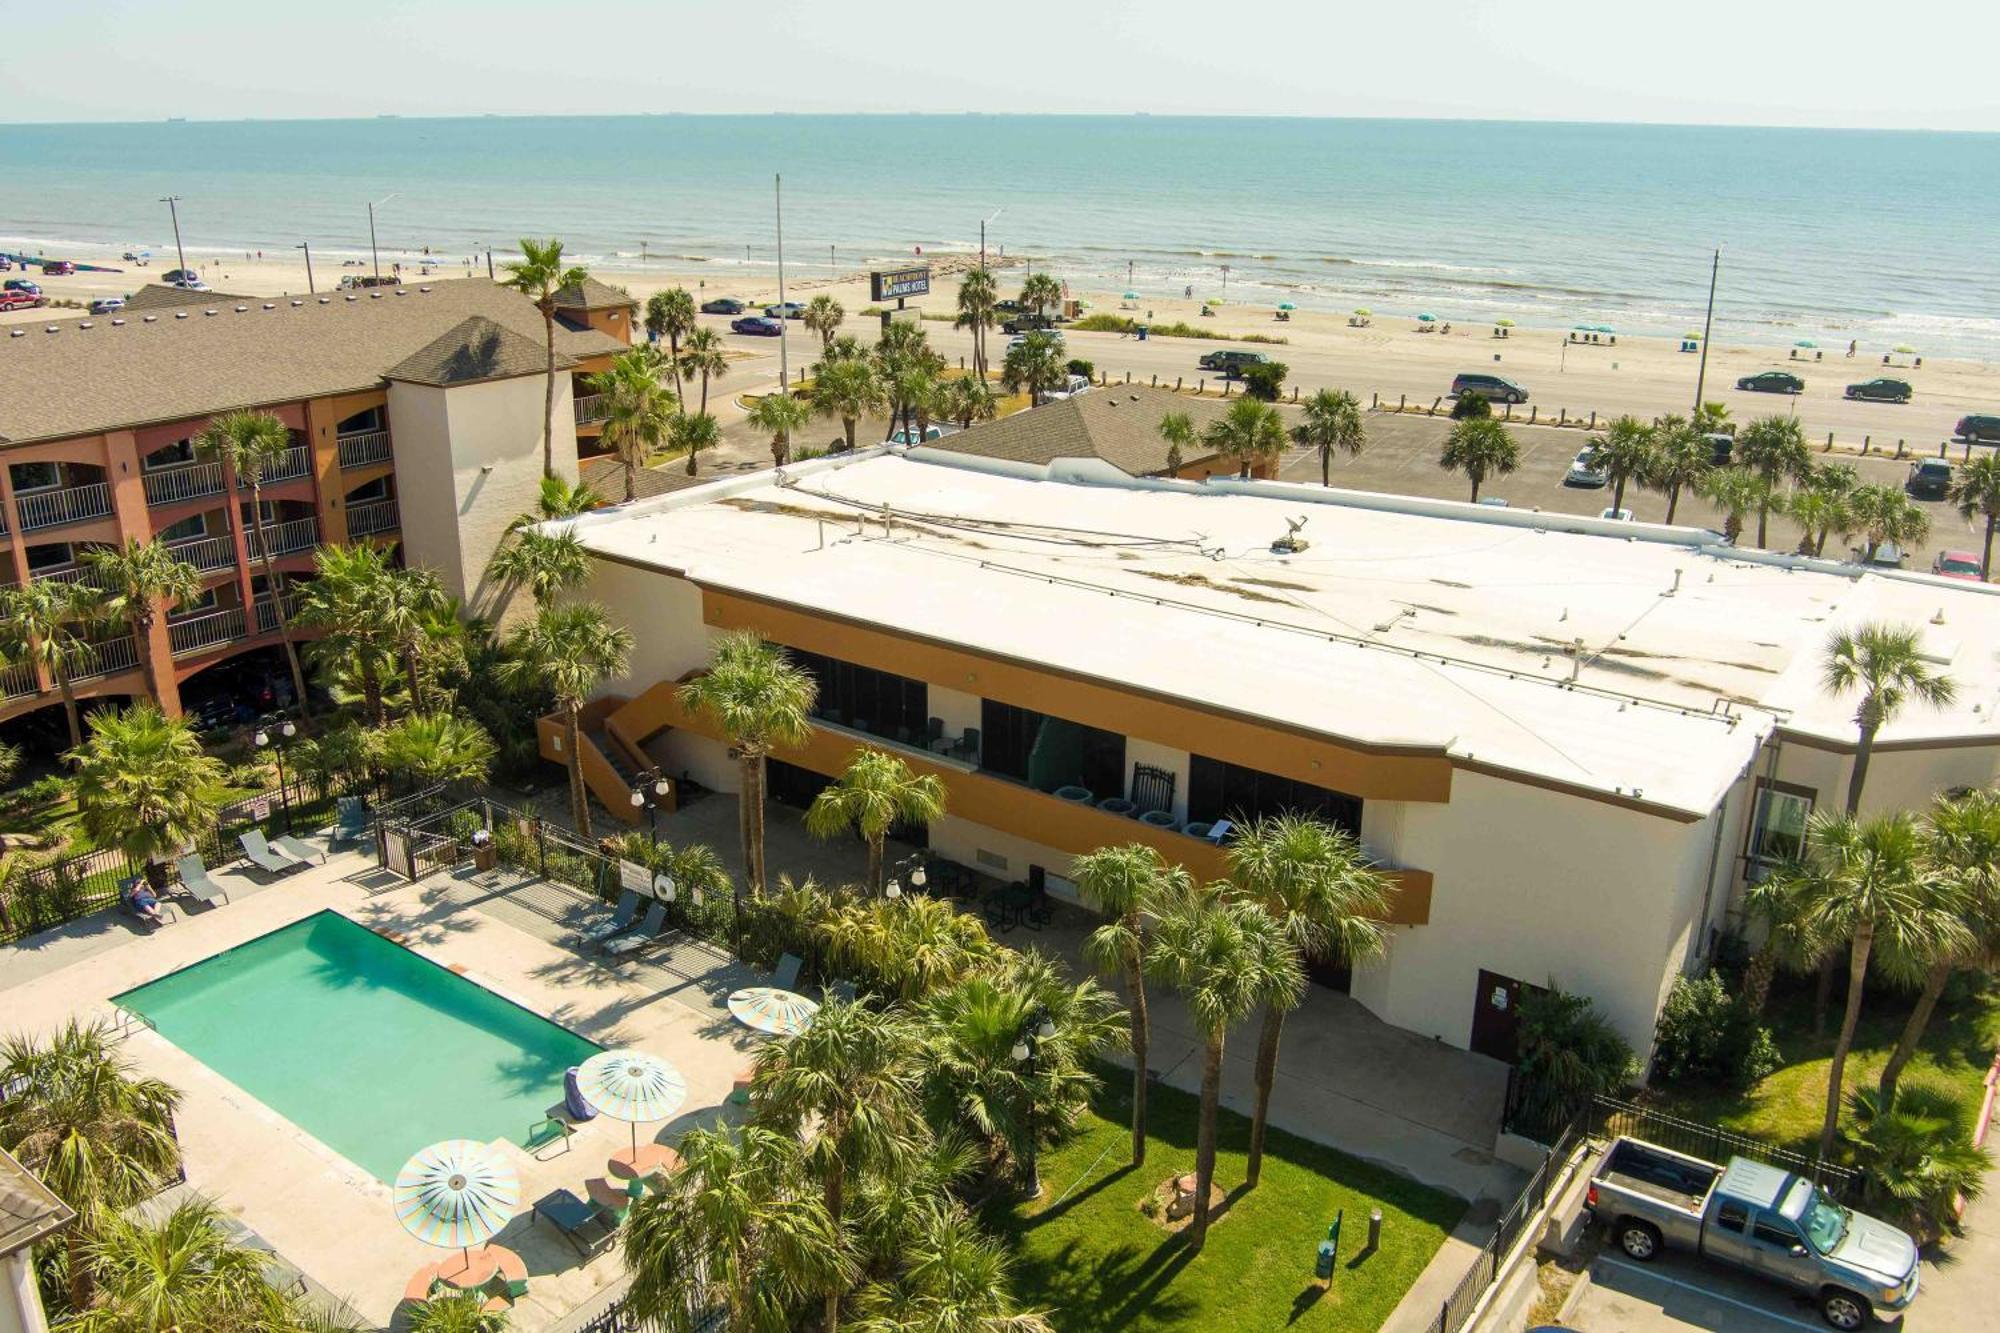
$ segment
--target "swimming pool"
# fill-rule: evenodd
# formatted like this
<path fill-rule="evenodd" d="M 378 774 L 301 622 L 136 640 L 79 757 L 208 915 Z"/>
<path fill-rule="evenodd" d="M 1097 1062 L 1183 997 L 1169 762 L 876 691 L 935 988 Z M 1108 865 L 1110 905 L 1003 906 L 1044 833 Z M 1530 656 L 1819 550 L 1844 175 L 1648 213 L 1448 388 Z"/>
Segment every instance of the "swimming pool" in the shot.
<path fill-rule="evenodd" d="M 374 933 L 335 912 L 325 911 L 115 997 L 114 1002 L 149 1019 L 162 1035 L 387 1184 L 415 1150 L 451 1137 L 517 1142 L 561 1100 L 564 1071 L 601 1050 L 599 1046 Z"/>

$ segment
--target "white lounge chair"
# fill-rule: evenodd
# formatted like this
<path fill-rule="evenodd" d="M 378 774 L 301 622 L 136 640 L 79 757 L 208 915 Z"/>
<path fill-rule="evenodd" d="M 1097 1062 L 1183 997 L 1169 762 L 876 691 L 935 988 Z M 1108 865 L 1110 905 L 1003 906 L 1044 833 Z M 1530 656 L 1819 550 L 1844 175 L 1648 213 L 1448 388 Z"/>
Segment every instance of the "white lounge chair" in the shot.
<path fill-rule="evenodd" d="M 325 854 L 299 839 L 289 835 L 282 835 L 270 839 L 271 848 L 282 855 L 288 855 L 305 864 L 315 860 L 324 863 Z"/>
<path fill-rule="evenodd" d="M 239 842 L 247 857 L 260 868 L 272 874 L 284 874 L 307 865 L 307 861 L 274 848 L 268 844 L 261 829 L 252 828 L 239 836 Z"/>

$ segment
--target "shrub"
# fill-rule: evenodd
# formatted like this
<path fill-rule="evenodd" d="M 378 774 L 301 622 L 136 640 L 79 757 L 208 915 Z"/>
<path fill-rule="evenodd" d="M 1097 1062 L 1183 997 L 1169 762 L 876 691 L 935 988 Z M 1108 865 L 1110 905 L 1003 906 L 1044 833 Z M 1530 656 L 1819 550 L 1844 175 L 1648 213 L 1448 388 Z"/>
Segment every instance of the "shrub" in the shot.
<path fill-rule="evenodd" d="M 1252 365 L 1244 369 L 1242 376 L 1246 393 L 1251 397 L 1267 402 L 1275 402 L 1281 397 L 1284 382 L 1290 370 L 1285 363 L 1270 361 Z"/>
<path fill-rule="evenodd" d="M 72 794 L 70 783 L 60 774 L 50 773 L 8 791 L 0 800 L 9 812 L 39 808 L 65 800 Z"/>
<path fill-rule="evenodd" d="M 1491 404 L 1482 394 L 1466 393 L 1458 396 L 1454 401 L 1450 414 L 1453 420 L 1462 420 L 1470 418 L 1482 418 L 1491 416 Z"/>
<path fill-rule="evenodd" d="M 1878 1088 L 1870 1084 L 1849 1094 L 1850 1125 L 1844 1132 L 1862 1175 L 1862 1206 L 1908 1228 L 1924 1241 L 1958 1228 L 1957 1197 L 1977 1198 L 1993 1163 L 1992 1154 L 1972 1143 L 1970 1125 L 1974 1118 L 1969 1097 L 1956 1088 L 1932 1079 L 1905 1077 L 1888 1109 L 1881 1105 Z"/>
<path fill-rule="evenodd" d="M 1099 313 L 1087 316 L 1074 322 L 1071 327 L 1077 331 L 1131 333 L 1137 328 L 1135 321 L 1127 317 L 1106 313 Z"/>
<path fill-rule="evenodd" d="M 1780 1060 L 1769 1029 L 1757 1023 L 1716 973 L 1701 978 L 1677 978 L 1662 1011 L 1657 1031 L 1653 1072 L 1667 1082 L 1697 1081 L 1735 1088 L 1749 1087 L 1776 1069 Z"/>
<path fill-rule="evenodd" d="M 1519 1003 L 1518 1070 L 1522 1092 L 1516 1114 L 1528 1124 L 1553 1130 L 1587 1105 L 1593 1096 L 1613 1094 L 1631 1082 L 1634 1061 L 1631 1049 L 1589 999 L 1552 986 L 1545 991 L 1524 991 Z"/>
<path fill-rule="evenodd" d="M 1069 374 L 1081 376 L 1087 379 L 1095 379 L 1095 373 L 1094 364 L 1087 360 L 1076 358 L 1068 361 L 1066 368 Z"/>

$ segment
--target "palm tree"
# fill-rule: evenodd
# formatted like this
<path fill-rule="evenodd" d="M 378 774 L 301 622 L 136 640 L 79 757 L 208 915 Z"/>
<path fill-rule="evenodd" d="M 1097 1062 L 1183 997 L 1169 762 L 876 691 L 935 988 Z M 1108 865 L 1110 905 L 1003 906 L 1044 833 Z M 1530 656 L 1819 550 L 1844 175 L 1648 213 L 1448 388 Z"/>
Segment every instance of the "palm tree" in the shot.
<path fill-rule="evenodd" d="M 1225 1038 L 1228 1030 L 1257 1009 L 1303 989 L 1305 982 L 1294 952 L 1286 944 L 1278 923 L 1253 902 L 1230 898 L 1224 885 L 1211 885 L 1182 897 L 1158 919 L 1151 954 L 1151 975 L 1178 991 L 1204 1040 L 1194 1210 L 1189 1232 L 1189 1250 L 1198 1253 L 1206 1241 L 1216 1155 L 1217 1120 Z"/>
<path fill-rule="evenodd" d="M 1193 880 L 1184 867 L 1169 864 L 1154 848 L 1136 843 L 1096 850 L 1075 859 L 1070 874 L 1085 902 L 1107 919 L 1085 941 L 1084 956 L 1099 973 L 1120 975 L 1125 981 L 1130 1009 L 1130 1044 L 1134 1062 L 1132 1129 L 1132 1166 L 1143 1166 L 1146 1152 L 1147 1091 L 1149 1084 L 1150 1021 L 1145 986 L 1150 921 L 1171 901 L 1192 891 Z"/>
<path fill-rule="evenodd" d="M 1683 417 L 1668 414 L 1653 429 L 1655 445 L 1649 468 L 1638 478 L 1642 484 L 1665 495 L 1669 501 L 1665 523 L 1674 523 L 1679 500 L 1684 491 L 1697 491 L 1701 481 L 1713 468 L 1714 451 L 1710 442 Z"/>
<path fill-rule="evenodd" d="M 505 265 L 506 277 L 503 284 L 521 293 L 533 302 L 544 319 L 546 360 L 545 403 L 542 425 L 544 476 L 556 476 L 553 461 L 553 408 L 556 382 L 555 315 L 557 298 L 564 289 L 581 286 L 588 274 L 584 266 L 564 266 L 562 241 L 554 238 L 544 241 L 525 238 L 520 241 L 523 259 Z"/>
<path fill-rule="evenodd" d="M 805 814 L 805 826 L 815 837 L 830 838 L 852 828 L 862 836 L 868 851 L 868 888 L 875 894 L 883 893 L 885 876 L 884 845 L 889 830 L 900 823 L 927 827 L 944 816 L 947 796 L 943 781 L 935 774 L 914 775 L 905 761 L 882 750 L 865 747 L 857 749 L 839 778 L 819 792 Z"/>
<path fill-rule="evenodd" d="M 159 612 L 196 599 L 201 593 L 202 578 L 196 567 L 177 558 L 167 546 L 157 540 L 142 542 L 133 537 L 122 547 L 92 548 L 82 556 L 96 586 L 102 591 L 102 611 L 108 618 L 123 620 L 131 632 L 145 671 L 149 690 L 155 699 L 162 697 L 158 665 L 153 655 L 150 634 Z"/>
<path fill-rule="evenodd" d="M 419 787 L 449 782 L 479 782 L 487 779 L 497 752 L 492 738 L 475 722 L 450 713 L 413 713 L 379 733 L 379 756 L 382 766 L 392 772 L 407 774 Z"/>
<path fill-rule="evenodd" d="M 814 409 L 822 415 L 837 417 L 841 420 L 848 450 L 855 449 L 857 423 L 861 417 L 883 405 L 884 397 L 881 384 L 872 365 L 864 359 L 823 360 L 815 375 L 810 401 Z"/>
<path fill-rule="evenodd" d="M 672 1333 L 691 1333 L 708 1328 L 709 1307 L 720 1300 L 731 1333 L 790 1333 L 801 1303 L 846 1289 L 855 1275 L 841 1232 L 826 1211 L 823 1193 L 812 1188 L 798 1137 L 751 1125 L 740 1129 L 691 1129 L 679 1142 L 681 1165 L 663 1190 L 640 1199 L 623 1229 L 623 1259 L 632 1280 L 625 1308 L 636 1321 Z"/>
<path fill-rule="evenodd" d="M 1507 475 L 1516 470 L 1520 459 L 1519 445 L 1498 419 L 1488 417 L 1463 419 L 1453 426 L 1440 456 L 1440 464 L 1446 471 L 1463 473 L 1471 483 L 1471 501 L 1476 504 L 1482 484 L 1490 478 Z"/>
<path fill-rule="evenodd" d="M 238 411 L 216 418 L 196 441 L 196 451 L 207 459 L 220 459 L 250 490 L 250 509 L 255 551 L 262 569 L 266 594 L 270 597 L 297 698 L 309 713 L 310 705 L 283 595 L 267 540 L 261 498 L 262 477 L 279 463 L 291 448 L 290 431 L 279 418 L 266 412 Z"/>
<path fill-rule="evenodd" d="M 728 362 L 723 342 L 713 330 L 706 328 L 697 328 L 686 335 L 677 356 L 682 376 L 700 376 L 699 412 L 705 415 L 707 410 L 708 389 L 711 379 L 721 379 L 728 372 Z"/>
<path fill-rule="evenodd" d="M 1996 528 L 2000 523 L 2000 454 L 1988 453 L 1968 463 L 1957 472 L 1948 498 L 1965 520 L 1982 519 L 1984 528 L 1981 564 L 1981 579 L 1988 580 L 1991 576 L 1992 552 Z"/>
<path fill-rule="evenodd" d="M 1821 685 L 1834 697 L 1858 689 L 1863 696 L 1854 716 L 1859 736 L 1844 809 L 1850 817 L 1857 813 L 1877 732 L 1894 718 L 1906 702 L 1915 701 L 1940 709 L 1954 700 L 1956 687 L 1950 677 L 1934 674 L 1924 657 L 1919 629 L 1885 623 L 1865 623 L 1855 628 L 1836 630 L 1825 645 Z"/>
<path fill-rule="evenodd" d="M 1330 486 L 1330 465 L 1335 452 L 1357 457 L 1365 446 L 1365 427 L 1358 402 L 1354 395 L 1344 390 L 1322 389 L 1313 394 L 1304 404 L 1302 422 L 1291 432 L 1296 441 L 1315 450 L 1321 462 L 1323 486 Z"/>
<path fill-rule="evenodd" d="M 1699 404 L 1689 424 L 1691 429 L 1698 434 L 1733 434 L 1728 406 L 1721 402 L 1711 401 Z"/>
<path fill-rule="evenodd" d="M 665 363 L 673 377 L 675 398 L 681 397 L 680 341 L 698 327 L 696 304 L 691 294 L 685 288 L 675 287 L 656 292 L 648 299 L 645 314 L 645 327 L 654 340 L 664 339 L 669 347 Z"/>
<path fill-rule="evenodd" d="M 1698 494 L 1721 510 L 1724 517 L 1724 537 L 1733 545 L 1741 536 L 1746 516 L 1753 511 L 1763 513 L 1773 501 L 1771 487 L 1755 473 L 1735 468 L 1714 468 L 1697 485 Z"/>
<path fill-rule="evenodd" d="M 974 354 L 972 373 L 978 379 L 984 381 L 989 369 L 986 351 L 986 333 L 996 325 L 997 286 L 990 272 L 983 268 L 970 270 L 961 278 L 956 297 L 957 312 L 952 326 L 971 330 Z"/>
<path fill-rule="evenodd" d="M 856 1333 L 1054 1333 L 1042 1313 L 1017 1310 L 1010 1294 L 1011 1280 L 1008 1252 L 959 1206 L 947 1204 L 925 1209 L 915 1235 L 905 1238 L 896 1251 L 899 1271 L 893 1280 L 872 1283 L 856 1295 Z"/>
<path fill-rule="evenodd" d="M 1043 317 L 1049 308 L 1059 305 L 1062 299 L 1062 284 L 1050 274 L 1042 273 L 1029 276 L 1024 283 L 1019 301 L 1021 305 L 1031 311 L 1037 319 Z"/>
<path fill-rule="evenodd" d="M 841 304 L 829 294 L 822 293 L 813 297 L 807 305 L 802 317 L 802 322 L 809 331 L 816 333 L 821 337 L 823 353 L 830 344 L 836 332 L 844 321 L 845 311 Z"/>
<path fill-rule="evenodd" d="M 612 623 L 605 609 L 591 602 L 542 607 L 531 621 L 519 627 L 507 640 L 512 656 L 499 667 L 502 680 L 510 685 L 543 687 L 553 695 L 564 719 L 564 747 L 569 777 L 572 818 L 577 832 L 587 840 L 591 835 L 588 796 L 582 779 L 580 709 L 593 691 L 607 679 L 624 673 L 634 641 L 630 630 Z"/>
<path fill-rule="evenodd" d="M 715 447 L 720 441 L 720 429 L 716 418 L 703 411 L 692 414 L 682 413 L 673 419 L 669 433 L 669 447 L 675 453 L 686 457 L 686 473 L 690 476 L 698 476 L 698 459 L 701 452 Z"/>
<path fill-rule="evenodd" d="M 539 484 L 536 507 L 533 511 L 521 513 L 508 523 L 507 534 L 551 520 L 574 517 L 600 506 L 604 501 L 587 482 L 570 483 L 558 476 L 544 476 Z"/>
<path fill-rule="evenodd" d="M 1970 947 L 1970 933 L 1926 887 L 1925 845 L 1916 820 L 1903 812 L 1868 821 L 1820 812 L 1810 822 L 1806 855 L 1806 875 L 1812 902 L 1807 914 L 1813 928 L 1829 939 L 1849 941 L 1849 983 L 1842 1023 L 1832 1055 L 1819 1153 L 1823 1159 L 1832 1152 L 1843 1092 L 1844 1069 L 1859 1018 L 1870 957 L 1879 942 L 1887 953 L 1904 957 Z"/>
<path fill-rule="evenodd" d="M 548 606 L 559 593 L 581 585 L 589 576 L 590 558 L 579 537 L 566 527 L 557 531 L 523 527 L 497 548 L 487 567 L 487 576 L 501 591 L 502 610 L 517 589 L 525 586 L 538 606 Z"/>
<path fill-rule="evenodd" d="M 1051 334 L 1032 331 L 1006 351 L 1002 368 L 1002 382 L 1009 391 L 1029 393 L 1031 405 L 1039 406 L 1045 394 L 1058 390 L 1067 382 L 1068 370 L 1063 348 Z"/>
<path fill-rule="evenodd" d="M 412 708 L 423 711 L 430 708 L 426 687 L 425 654 L 438 639 L 440 623 L 456 628 L 460 623 L 454 603 L 434 569 L 418 567 L 388 570 L 382 584 L 382 594 L 376 610 L 386 632 L 401 655 Z"/>
<path fill-rule="evenodd" d="M 637 471 L 662 444 L 679 406 L 678 399 L 658 380 L 651 348 L 634 348 L 615 357 L 607 370 L 588 377 L 586 384 L 594 392 L 604 395 L 606 405 L 602 436 L 623 465 L 626 502 L 637 499 Z"/>
<path fill-rule="evenodd" d="M 1312 961 L 1327 959 L 1357 964 L 1381 957 L 1387 950 L 1386 917 L 1393 888 L 1349 833 L 1313 816 L 1289 814 L 1258 818 L 1241 830 L 1229 848 L 1230 877 L 1239 892 L 1270 914 L 1301 971 Z M 1274 1086 L 1285 1012 L 1300 998 L 1297 992 L 1280 992 L 1266 1005 L 1255 1069 L 1255 1095 L 1246 1174 L 1246 1183 L 1253 1188 L 1259 1180 L 1270 1097 Z"/>
<path fill-rule="evenodd" d="M 943 416 L 958 423 L 962 429 L 969 429 L 974 422 L 994 419 L 997 412 L 997 399 L 982 376 L 960 375 L 941 381 L 936 407 Z"/>
<path fill-rule="evenodd" d="M 0 1103 L 0 1143 L 76 1212 L 79 1223 L 65 1232 L 70 1306 L 79 1312 L 89 1304 L 93 1275 L 84 1255 L 85 1238 L 127 1208 L 157 1193 L 181 1159 L 171 1120 L 180 1094 L 158 1079 L 136 1076 L 130 1063 L 119 1054 L 108 1029 L 101 1024 L 81 1025 L 73 1018 L 46 1040 L 17 1035 L 0 1042 L 0 1085 L 10 1092 Z"/>
<path fill-rule="evenodd" d="M 82 1250 L 93 1292 L 89 1307 L 75 1311 L 65 1328 L 139 1333 L 175 1333 L 179 1330 L 271 1330 L 297 1326 L 285 1297 L 264 1279 L 268 1254 L 231 1240 L 223 1228 L 227 1214 L 212 1199 L 197 1194 L 182 1201 L 157 1222 L 121 1215 L 106 1217 Z"/>
<path fill-rule="evenodd" d="M 1591 467 L 1605 475 L 1613 490 L 1613 510 L 1622 510 L 1624 493 L 1628 482 L 1648 476 L 1655 468 L 1657 461 L 1656 435 L 1653 426 L 1627 414 L 1609 422 L 1603 433 L 1587 441 Z"/>
<path fill-rule="evenodd" d="M 227 769 L 205 753 L 187 719 L 166 717 L 152 701 L 142 700 L 123 710 L 101 712 L 93 716 L 90 740 L 76 751 L 76 796 L 83 828 L 98 845 L 120 847 L 129 861 L 142 863 L 153 887 L 165 887 L 165 870 L 159 859 L 186 846 L 212 825 Z"/>
<path fill-rule="evenodd" d="M 900 1010 L 881 1011 L 831 1000 L 820 1009 L 809 1028 L 789 1040 L 765 1045 L 755 1061 L 751 1092 L 755 1123 L 803 1140 L 807 1173 L 821 1182 L 826 1215 L 836 1231 L 842 1226 L 849 1176 L 899 1175 L 907 1161 L 922 1150 L 930 1136 L 917 1096 L 919 1035 Z M 829 1333 L 838 1327 L 840 1290 L 827 1290 L 823 1328 Z"/>
<path fill-rule="evenodd" d="M 1977 1118 L 1960 1088 L 1927 1079 L 1913 1083 L 1892 1100 L 1878 1089 L 1858 1088 L 1847 1098 L 1853 1127 L 1847 1135 L 1861 1181 L 1860 1203 L 1926 1242 L 1948 1229 L 1956 1230 L 1963 1202 L 1981 1196 L 1994 1163 L 1991 1153 L 1973 1143 L 1967 1126 Z"/>
<path fill-rule="evenodd" d="M 771 434 L 771 449 L 774 465 L 782 467 L 790 460 L 792 436 L 811 421 L 812 410 L 808 404 L 785 388 L 781 387 L 757 399 L 748 414 L 748 421 L 753 427 Z"/>
<path fill-rule="evenodd" d="M 1176 478 L 1185 460 L 1185 451 L 1195 443 L 1196 434 L 1191 418 L 1186 412 L 1174 411 L 1163 415 L 1157 428 L 1159 434 L 1168 447 L 1165 471 L 1167 476 Z"/>
<path fill-rule="evenodd" d="M 298 624 L 322 631 L 322 636 L 308 649 L 322 666 L 335 665 L 351 669 L 361 684 L 364 706 L 371 722 L 380 727 L 385 721 L 382 676 L 393 660 L 394 638 L 381 613 L 387 598 L 391 572 L 385 552 L 370 542 L 323 546 L 314 551 L 315 577 L 301 588 L 297 617 Z"/>
<path fill-rule="evenodd" d="M 1247 397 L 1236 400 L 1222 416 L 1210 422 L 1202 436 L 1203 446 L 1238 463 L 1239 477 L 1248 478 L 1254 465 L 1274 463 L 1283 453 L 1288 438 L 1282 416 L 1273 405 Z"/>
<path fill-rule="evenodd" d="M 1757 506 L 1758 520 L 1757 546 L 1767 547 L 1769 511 L 1783 481 L 1804 478 L 1811 469 L 1811 455 L 1798 422 L 1793 417 L 1771 416 L 1749 423 L 1735 436 L 1734 459 L 1764 483 L 1765 495 Z"/>
<path fill-rule="evenodd" d="M 824 365 L 844 361 L 870 361 L 869 349 L 852 333 L 835 336 L 826 346 L 819 364 Z"/>
<path fill-rule="evenodd" d="M 1854 521 L 1847 494 L 1807 484 L 1799 487 L 1784 500 L 1781 509 L 1803 529 L 1799 552 L 1817 557 L 1824 555 L 1824 545 L 1831 534 L 1851 532 Z"/>
<path fill-rule="evenodd" d="M 1764 938 L 1747 963 L 1742 982 L 1743 1004 L 1748 1015 L 1755 1019 L 1763 1013 L 1776 972 L 1781 968 L 1794 972 L 1809 972 L 1821 964 L 1828 952 L 1828 944 L 1813 927 L 1809 913 L 1812 903 L 1803 864 L 1794 860 L 1746 885 L 1741 906 L 1746 920 L 1760 923 L 1765 931 Z"/>
<path fill-rule="evenodd" d="M 91 648 L 79 632 L 100 609 L 96 591 L 82 585 L 32 578 L 25 585 L 0 589 L 0 651 L 8 661 L 34 663 L 55 681 L 63 703 L 72 749 L 82 743 L 80 716 L 72 678 L 86 663 Z"/>
<path fill-rule="evenodd" d="M 752 897 L 761 897 L 766 884 L 764 861 L 765 758 L 774 748 L 801 746 L 811 734 L 811 713 L 818 693 L 815 678 L 791 661 L 784 651 L 751 632 L 735 631 L 717 637 L 709 670 L 680 686 L 678 697 L 684 708 L 711 716 L 730 739 L 740 762 L 739 824 L 746 880 Z"/>
<path fill-rule="evenodd" d="M 1928 513 L 1899 487 L 1887 485 L 1858 486 L 1846 499 L 1855 530 L 1862 536 L 1864 543 L 1862 557 L 1863 563 L 1872 563 L 1883 543 L 1893 543 L 1903 551 L 1925 540 L 1930 532 Z"/>

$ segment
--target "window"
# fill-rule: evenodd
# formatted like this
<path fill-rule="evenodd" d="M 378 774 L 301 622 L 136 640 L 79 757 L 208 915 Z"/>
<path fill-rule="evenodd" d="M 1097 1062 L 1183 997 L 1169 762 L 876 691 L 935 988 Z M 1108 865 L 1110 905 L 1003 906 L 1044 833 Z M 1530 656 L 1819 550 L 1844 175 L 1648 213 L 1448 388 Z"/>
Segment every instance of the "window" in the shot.
<path fill-rule="evenodd" d="M 192 439 L 183 439 L 153 451 L 144 458 L 142 466 L 146 472 L 187 464 L 196 460 L 196 453 Z"/>
<path fill-rule="evenodd" d="M 1720 1207 L 1717 1218 L 1717 1225 L 1722 1229 L 1741 1234 L 1745 1229 L 1748 1222 L 1748 1209 L 1746 1205 L 1732 1201 L 1724 1201 Z"/>
<path fill-rule="evenodd" d="M 339 422 L 336 428 L 337 435 L 344 436 L 377 431 L 383 429 L 383 410 L 379 405 L 355 414 Z"/>
<path fill-rule="evenodd" d="M 990 700 L 982 700 L 981 768 L 1049 792 L 1065 786 L 1081 786 L 1098 798 L 1121 797 L 1125 794 L 1125 736 L 1114 732 Z"/>
<path fill-rule="evenodd" d="M 60 484 L 61 478 L 58 464 L 50 461 L 11 464 L 11 477 L 14 490 L 19 493 L 50 489 Z"/>
<path fill-rule="evenodd" d="M 793 661 L 815 678 L 819 689 L 814 714 L 836 724 L 902 743 L 921 745 L 925 734 L 929 690 L 924 682 L 798 649 L 786 648 Z"/>
<path fill-rule="evenodd" d="M 217 604 L 217 597 L 215 588 L 207 588 L 194 598 L 181 602 L 169 611 L 169 621 L 176 621 L 215 609 Z"/>
<path fill-rule="evenodd" d="M 1196 754 L 1191 759 L 1188 798 L 1189 821 L 1212 823 L 1220 819 L 1245 820 L 1288 813 L 1315 815 L 1358 837 L 1361 823 L 1362 801 L 1358 798 L 1326 788 Z"/>
<path fill-rule="evenodd" d="M 28 568 L 32 571 L 38 571 L 65 567 L 71 564 L 75 557 L 71 545 L 67 543 L 47 543 L 29 546 L 26 551 Z"/>
<path fill-rule="evenodd" d="M 1753 1238 L 1761 1243 L 1789 1250 L 1793 1246 L 1802 1244 L 1801 1236 L 1789 1223 L 1763 1215 L 1755 1222 L 1752 1233 Z"/>
<path fill-rule="evenodd" d="M 207 533 L 207 519 L 205 514 L 196 514 L 158 530 L 156 535 L 159 540 L 170 543 L 195 538 L 205 537 Z"/>
<path fill-rule="evenodd" d="M 1807 821 L 1813 808 L 1817 790 L 1793 784 L 1760 780 L 1755 818 L 1753 822 L 1748 857 L 1754 873 L 1763 871 L 1780 862 L 1794 858 L 1802 851 Z"/>
<path fill-rule="evenodd" d="M 390 478 L 383 475 L 347 493 L 343 501 L 350 506 L 388 498 L 390 493 Z"/>

